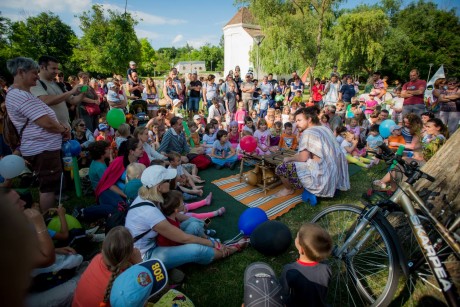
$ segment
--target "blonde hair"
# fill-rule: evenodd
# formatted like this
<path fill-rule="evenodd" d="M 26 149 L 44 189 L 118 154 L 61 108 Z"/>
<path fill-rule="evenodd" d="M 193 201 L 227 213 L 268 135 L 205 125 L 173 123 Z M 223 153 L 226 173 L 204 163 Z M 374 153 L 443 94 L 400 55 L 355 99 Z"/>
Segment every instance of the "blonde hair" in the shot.
<path fill-rule="evenodd" d="M 146 188 L 148 187 L 143 186 L 139 189 L 138 194 L 142 199 L 147 200 L 154 202 L 158 202 L 163 203 L 164 201 L 162 194 L 160 193 L 158 189 L 158 185 L 151 188 Z"/>
<path fill-rule="evenodd" d="M 130 126 L 128 124 L 124 123 L 119 126 L 117 131 L 119 135 L 119 136 L 127 138 L 130 134 Z"/>
<path fill-rule="evenodd" d="M 275 111 L 276 112 L 274 108 L 269 108 L 267 111 L 267 115 L 275 115 Z"/>
<path fill-rule="evenodd" d="M 137 178 L 138 179 L 141 177 L 142 173 L 146 168 L 146 166 L 145 165 L 140 163 L 135 162 L 130 164 L 129 164 L 126 169 L 126 183 L 130 182 L 129 181 Z"/>

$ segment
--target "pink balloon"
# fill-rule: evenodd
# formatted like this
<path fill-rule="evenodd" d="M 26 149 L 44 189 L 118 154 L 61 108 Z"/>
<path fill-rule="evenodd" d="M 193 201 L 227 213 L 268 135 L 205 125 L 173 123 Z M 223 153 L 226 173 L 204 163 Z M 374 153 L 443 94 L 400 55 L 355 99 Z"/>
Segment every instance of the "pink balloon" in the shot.
<path fill-rule="evenodd" d="M 251 136 L 244 136 L 240 141 L 240 145 L 241 149 L 247 152 L 253 152 L 257 147 L 257 141 L 255 137 Z"/>

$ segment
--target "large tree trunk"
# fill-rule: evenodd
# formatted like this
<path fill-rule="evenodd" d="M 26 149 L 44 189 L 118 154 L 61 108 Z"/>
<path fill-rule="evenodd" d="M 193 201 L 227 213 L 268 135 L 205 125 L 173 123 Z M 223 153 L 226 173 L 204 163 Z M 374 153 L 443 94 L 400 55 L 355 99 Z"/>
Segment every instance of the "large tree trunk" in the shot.
<path fill-rule="evenodd" d="M 430 182 L 426 180 L 422 179 L 416 184 L 416 189 L 420 195 L 426 202 L 434 215 L 445 225 L 448 220 L 454 217 L 454 213 L 458 213 L 460 209 L 460 129 L 458 129 L 432 158 L 422 167 L 422 171 L 436 178 L 435 182 Z"/>

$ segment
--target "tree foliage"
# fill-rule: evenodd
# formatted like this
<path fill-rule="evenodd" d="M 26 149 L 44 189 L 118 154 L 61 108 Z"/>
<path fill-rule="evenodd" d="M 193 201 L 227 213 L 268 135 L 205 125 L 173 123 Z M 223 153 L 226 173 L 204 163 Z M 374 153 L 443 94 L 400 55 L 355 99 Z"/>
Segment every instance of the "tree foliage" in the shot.
<path fill-rule="evenodd" d="M 70 59 L 74 47 L 75 47 L 77 38 L 71 27 L 66 24 L 57 16 L 50 12 L 43 12 L 36 16 L 29 17 L 24 21 L 13 22 L 8 33 L 8 39 L 10 43 L 10 56 L 23 56 L 32 58 L 36 60 L 43 55 L 47 55 L 52 56 L 58 59 L 62 66 L 66 66 Z"/>
<path fill-rule="evenodd" d="M 92 10 L 84 12 L 78 16 L 80 20 L 80 27 L 83 33 L 78 45 L 74 50 L 73 57 L 74 61 L 80 64 L 82 70 L 90 72 L 97 72 L 105 74 L 118 73 L 122 72 L 127 68 L 129 61 L 141 62 L 141 45 L 134 31 L 134 27 L 137 23 L 129 13 L 122 13 L 108 9 L 106 15 L 101 5 L 93 5 Z"/>

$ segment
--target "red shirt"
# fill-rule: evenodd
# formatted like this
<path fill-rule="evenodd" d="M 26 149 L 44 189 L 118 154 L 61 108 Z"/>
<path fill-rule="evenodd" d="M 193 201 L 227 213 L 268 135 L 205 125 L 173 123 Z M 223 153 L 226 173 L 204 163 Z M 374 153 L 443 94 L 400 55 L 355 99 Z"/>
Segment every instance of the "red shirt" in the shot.
<path fill-rule="evenodd" d="M 419 79 L 414 82 L 411 81 L 404 84 L 402 88 L 403 92 L 405 90 L 416 90 L 421 89 L 425 90 L 426 86 L 426 81 Z M 415 95 L 411 97 L 407 98 L 404 99 L 403 105 L 411 105 L 424 104 L 424 93 L 423 93 L 419 95 Z"/>
<path fill-rule="evenodd" d="M 86 307 L 93 306 L 97 307 L 103 301 L 107 286 L 112 274 L 108 269 L 103 260 L 102 254 L 100 253 L 94 257 L 89 265 L 82 275 L 79 281 L 73 297 L 72 307 Z M 110 307 L 110 302 L 108 302 L 106 307 Z"/>
<path fill-rule="evenodd" d="M 157 235 L 156 241 L 158 246 L 174 246 L 183 245 L 180 243 L 178 243 L 169 239 L 165 237 L 160 234 Z M 167 221 L 174 226 L 178 228 L 180 228 L 180 222 L 176 219 L 174 219 L 174 220 L 168 217 L 166 217 Z"/>
<path fill-rule="evenodd" d="M 314 101 L 317 102 L 318 102 L 322 100 L 322 96 L 320 92 L 324 90 L 324 85 L 322 84 L 318 84 L 320 85 L 313 85 L 311 90 L 312 90 L 313 95 L 312 96 Z"/>

